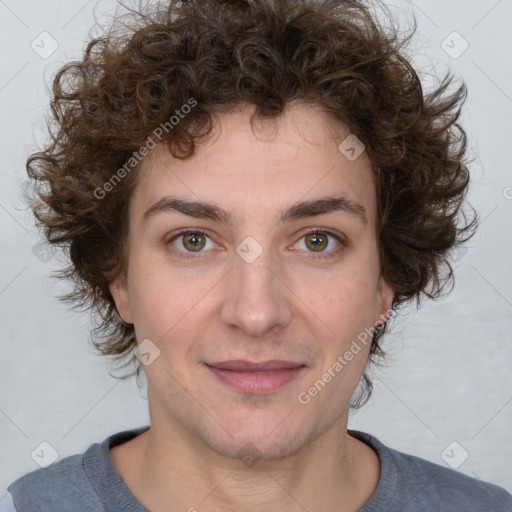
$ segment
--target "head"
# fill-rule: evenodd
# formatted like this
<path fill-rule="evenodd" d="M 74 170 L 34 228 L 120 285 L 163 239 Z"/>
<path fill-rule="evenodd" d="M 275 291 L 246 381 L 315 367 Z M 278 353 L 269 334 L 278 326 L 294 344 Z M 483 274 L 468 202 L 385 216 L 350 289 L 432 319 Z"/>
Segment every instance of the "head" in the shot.
<path fill-rule="evenodd" d="M 312 392 L 301 396 L 318 413 L 338 404 L 320 419 L 310 410 L 295 417 L 295 438 L 305 438 L 325 429 L 349 404 L 359 408 L 371 395 L 371 380 L 366 369 L 385 355 L 381 345 L 392 311 L 424 295 L 436 299 L 453 278 L 448 255 L 475 232 L 476 218 L 461 225 L 459 215 L 469 183 L 464 131 L 457 122 L 466 93 L 464 85 L 448 95 L 449 75 L 430 94 L 423 93 L 420 78 L 403 52 L 411 36 L 400 37 L 398 28 L 379 26 L 365 2 L 316 0 L 203 0 L 150 6 L 88 43 L 82 60 L 64 65 L 54 80 L 52 106 L 52 143 L 28 159 L 27 170 L 36 187 L 30 203 L 50 242 L 69 250 L 70 265 L 57 275 L 74 281 L 76 289 L 63 300 L 92 310 L 99 322 L 92 341 L 100 353 L 135 363 L 134 374 L 144 369 L 159 408 L 188 426 L 201 424 L 190 409 L 183 389 L 230 414 L 241 444 L 248 432 L 261 437 L 271 421 L 276 420 L 285 401 L 297 403 L 297 387 L 276 402 L 249 395 L 241 402 L 238 394 L 212 395 L 204 363 L 228 359 L 287 359 L 304 363 L 310 372 L 301 382 L 310 386 L 348 350 L 354 357 L 310 403 Z M 148 338 L 160 351 L 159 357 L 145 368 L 134 355 L 135 346 Z M 213 428 L 211 445 L 228 442 Z M 163 198 L 180 199 L 170 207 Z M 254 413 L 247 421 L 247 407 Z"/>

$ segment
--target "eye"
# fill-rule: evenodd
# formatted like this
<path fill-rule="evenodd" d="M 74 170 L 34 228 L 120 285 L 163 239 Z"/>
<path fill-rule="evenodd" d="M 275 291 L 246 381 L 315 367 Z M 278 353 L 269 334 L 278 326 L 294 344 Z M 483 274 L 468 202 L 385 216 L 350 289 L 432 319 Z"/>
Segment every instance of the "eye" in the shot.
<path fill-rule="evenodd" d="M 170 239 L 168 243 L 172 243 L 176 247 L 182 252 L 189 253 L 198 253 L 203 252 L 203 249 L 211 249 L 215 247 L 215 245 L 209 236 L 205 232 L 198 230 L 189 230 L 187 231 L 182 231 Z M 207 241 L 209 240 L 211 245 L 207 247 Z"/>
<path fill-rule="evenodd" d="M 334 256 L 346 246 L 346 243 L 342 237 L 334 233 L 316 228 L 304 234 L 297 244 L 304 244 L 298 249 L 311 253 L 316 253 L 311 257 L 321 259 L 326 259 Z M 209 249 L 215 249 L 215 244 L 209 235 L 203 231 L 198 229 L 193 230 L 189 229 L 180 232 L 174 235 L 167 243 L 172 245 L 178 249 L 178 256 L 188 258 L 195 258 L 194 253 L 199 254 Z"/>
<path fill-rule="evenodd" d="M 344 240 L 339 236 L 328 231 L 324 231 L 317 229 L 308 232 L 303 235 L 299 242 L 304 242 L 303 246 L 304 248 L 299 247 L 300 249 L 308 252 L 319 253 L 317 257 L 321 259 L 330 257 L 339 252 L 345 245 Z M 333 249 L 332 246 L 331 240 L 335 240 L 337 243 Z M 329 246 L 331 250 L 326 250 Z"/>

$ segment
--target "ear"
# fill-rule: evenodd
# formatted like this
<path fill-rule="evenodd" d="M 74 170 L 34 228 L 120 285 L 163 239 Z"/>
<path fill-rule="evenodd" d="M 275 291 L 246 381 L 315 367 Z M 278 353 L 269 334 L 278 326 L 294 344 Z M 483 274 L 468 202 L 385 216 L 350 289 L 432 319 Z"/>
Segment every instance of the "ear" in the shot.
<path fill-rule="evenodd" d="M 386 322 L 390 318 L 392 309 L 392 305 L 394 296 L 394 292 L 392 288 L 386 282 L 383 277 L 380 277 L 378 288 L 378 305 L 376 314 L 377 316 L 374 321 L 375 325 Z"/>
<path fill-rule="evenodd" d="M 111 293 L 116 305 L 117 311 L 125 323 L 133 324 L 133 318 L 132 316 L 126 277 L 123 273 L 110 282 L 109 287 Z"/>

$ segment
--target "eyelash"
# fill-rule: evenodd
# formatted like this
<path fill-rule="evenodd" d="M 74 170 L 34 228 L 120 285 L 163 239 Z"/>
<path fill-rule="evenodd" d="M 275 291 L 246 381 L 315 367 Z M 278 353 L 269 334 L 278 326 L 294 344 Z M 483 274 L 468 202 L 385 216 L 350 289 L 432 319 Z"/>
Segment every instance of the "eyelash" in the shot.
<path fill-rule="evenodd" d="M 323 253 L 317 253 L 312 256 L 313 259 L 322 260 L 326 260 L 338 254 L 346 245 L 346 243 L 344 239 L 338 235 L 328 230 L 317 228 L 315 228 L 302 235 L 299 241 L 311 234 L 322 234 L 334 237 L 339 244 L 338 247 L 330 251 Z M 181 236 L 188 233 L 199 233 L 211 239 L 211 237 L 204 231 L 200 229 L 185 229 L 175 234 L 166 244 L 170 244 Z M 194 253 L 190 251 L 182 251 L 178 249 L 179 255 L 177 256 L 189 259 L 200 257 L 201 252 Z"/>

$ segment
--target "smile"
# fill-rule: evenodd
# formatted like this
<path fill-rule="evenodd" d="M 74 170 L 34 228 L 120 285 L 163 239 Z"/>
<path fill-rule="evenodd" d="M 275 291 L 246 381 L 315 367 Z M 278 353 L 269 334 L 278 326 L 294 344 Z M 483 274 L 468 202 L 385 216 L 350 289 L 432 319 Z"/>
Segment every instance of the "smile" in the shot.
<path fill-rule="evenodd" d="M 208 369 L 222 382 L 244 393 L 261 394 L 266 394 L 271 393 L 281 388 L 296 378 L 305 370 L 306 366 L 302 364 L 280 361 L 271 361 L 263 363 L 251 363 L 244 361 L 227 361 L 229 362 L 205 364 Z"/>

